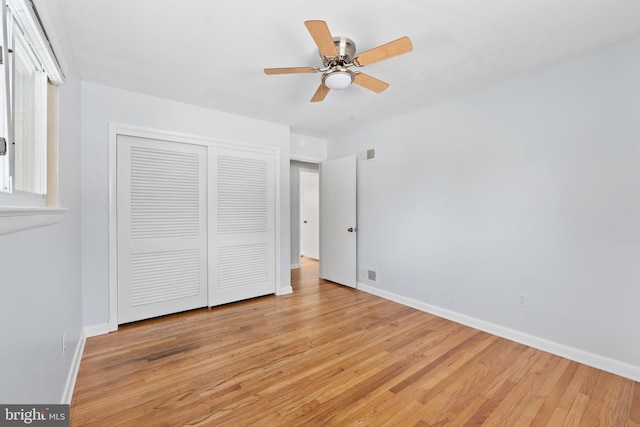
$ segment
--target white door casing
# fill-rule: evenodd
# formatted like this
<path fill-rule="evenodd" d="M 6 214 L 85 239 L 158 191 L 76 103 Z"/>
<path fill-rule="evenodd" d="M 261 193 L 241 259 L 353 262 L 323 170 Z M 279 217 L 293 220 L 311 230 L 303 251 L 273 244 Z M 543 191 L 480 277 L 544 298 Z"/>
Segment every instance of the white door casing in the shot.
<path fill-rule="evenodd" d="M 356 166 L 357 162 L 356 155 L 327 161 L 321 164 L 320 183 L 320 277 L 341 284 L 352 287 L 356 287 L 357 278 L 356 237 Z"/>
<path fill-rule="evenodd" d="M 300 176 L 301 201 L 300 218 L 301 222 L 300 227 L 301 232 L 300 237 L 301 247 L 300 251 L 302 255 L 314 259 L 319 259 L 319 173 L 314 173 L 302 172 Z"/>
<path fill-rule="evenodd" d="M 206 184 L 207 168 L 206 147 L 132 136 L 117 135 L 117 239 L 118 323 L 124 323 L 206 306 L 207 302 L 207 203 Z"/>

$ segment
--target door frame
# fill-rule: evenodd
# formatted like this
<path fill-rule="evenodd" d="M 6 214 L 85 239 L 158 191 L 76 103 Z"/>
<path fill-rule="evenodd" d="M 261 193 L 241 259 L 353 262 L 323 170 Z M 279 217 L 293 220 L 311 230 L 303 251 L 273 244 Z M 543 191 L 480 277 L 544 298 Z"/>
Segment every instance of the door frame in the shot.
<path fill-rule="evenodd" d="M 293 262 L 290 267 L 291 269 L 300 268 L 300 262 L 302 242 L 302 235 L 301 220 L 303 212 L 302 201 L 302 195 L 303 191 L 301 187 L 302 183 L 302 175 L 306 173 L 314 173 L 320 176 L 320 168 L 319 166 L 321 162 L 310 162 L 308 161 L 303 163 L 315 164 L 317 168 L 305 167 L 298 167 L 295 175 L 296 187 L 296 198 L 294 202 L 293 198 L 289 203 L 296 203 L 295 210 L 296 211 L 295 216 L 291 216 L 291 223 L 292 233 L 295 226 L 295 236 L 297 240 L 295 250 L 297 251 L 296 256 L 297 263 L 293 264 Z M 299 162 L 301 161 L 297 160 L 295 161 Z M 290 249 L 293 251 L 293 247 Z"/>
<path fill-rule="evenodd" d="M 291 195 L 289 206 L 290 212 L 290 222 L 289 226 L 291 235 L 297 239 L 296 248 L 297 253 L 296 258 L 297 262 L 293 263 L 291 254 L 290 252 L 289 270 L 300 268 L 301 244 L 300 238 L 301 234 L 300 224 L 301 210 L 301 190 L 300 188 L 301 174 L 306 171 L 316 173 L 320 176 L 320 165 L 326 158 L 298 155 L 300 154 L 291 154 L 288 164 L 289 174 L 291 181 L 295 180 L 296 184 L 295 191 L 295 201 Z M 291 177 L 291 168 L 292 162 L 308 163 L 317 167 L 297 167 L 295 177 Z M 290 251 L 294 250 L 293 245 L 290 243 Z M 295 204 L 295 216 L 293 213 L 294 202 Z M 289 190 L 292 196 L 291 184 Z"/>
<path fill-rule="evenodd" d="M 117 168 L 117 139 L 118 135 L 164 140 L 173 142 L 200 145 L 208 147 L 223 148 L 269 154 L 274 155 L 275 165 L 275 215 L 274 219 L 275 247 L 275 294 L 287 293 L 287 290 L 281 290 L 281 209 L 280 205 L 281 197 L 281 187 L 280 148 L 252 143 L 200 136 L 115 122 L 109 122 L 109 183 L 108 187 L 109 199 L 108 263 L 109 267 L 109 311 L 108 332 L 118 330 L 118 321 L 117 316 L 118 308 L 117 287 L 118 269 L 117 258 L 118 254 L 117 223 Z"/>
<path fill-rule="evenodd" d="M 297 229 L 298 227 L 298 258 L 302 257 L 304 239 L 303 226 L 303 221 L 305 211 L 304 204 L 305 199 L 304 176 L 315 175 L 318 180 L 318 207 L 317 211 L 318 231 L 318 239 L 317 260 L 320 259 L 320 206 L 319 194 L 320 190 L 320 169 L 306 169 L 300 168 L 298 171 L 298 214 Z"/>

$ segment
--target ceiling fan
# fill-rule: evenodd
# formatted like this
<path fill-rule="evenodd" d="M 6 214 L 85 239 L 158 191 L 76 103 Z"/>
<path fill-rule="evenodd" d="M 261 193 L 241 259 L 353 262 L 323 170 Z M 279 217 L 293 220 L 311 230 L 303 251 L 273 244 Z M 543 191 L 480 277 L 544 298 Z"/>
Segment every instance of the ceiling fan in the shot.
<path fill-rule="evenodd" d="M 354 83 L 377 93 L 384 91 L 389 84 L 359 71 L 352 71 L 352 67 L 358 68 L 409 52 L 413 49 L 411 40 L 405 36 L 359 54 L 355 55 L 356 47 L 353 41 L 345 37 L 332 37 L 326 22 L 321 20 L 305 20 L 305 25 L 318 47 L 323 67 L 299 67 L 277 68 L 265 68 L 264 72 L 268 75 L 279 74 L 312 73 L 322 72 L 321 84 L 312 98 L 311 102 L 322 102 L 331 89 L 343 89 Z"/>

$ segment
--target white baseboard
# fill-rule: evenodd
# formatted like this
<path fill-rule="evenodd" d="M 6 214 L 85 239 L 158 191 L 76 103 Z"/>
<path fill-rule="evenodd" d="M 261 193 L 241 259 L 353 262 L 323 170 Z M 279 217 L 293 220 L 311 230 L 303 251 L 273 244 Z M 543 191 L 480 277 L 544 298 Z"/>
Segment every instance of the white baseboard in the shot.
<path fill-rule="evenodd" d="M 68 374 L 63 394 L 61 401 L 61 404 L 65 404 L 70 405 L 72 398 L 75 385 L 80 366 L 81 361 L 86 341 L 86 335 L 84 330 L 82 330 L 80 338 L 76 346 L 69 373 Z"/>
<path fill-rule="evenodd" d="M 276 295 L 280 296 L 283 295 L 292 294 L 293 292 L 293 288 L 290 286 L 282 288 L 277 288 Z"/>
<path fill-rule="evenodd" d="M 300 264 L 298 263 L 294 264 L 292 264 L 290 265 L 290 269 L 298 269 L 300 268 Z"/>
<path fill-rule="evenodd" d="M 104 323 L 102 324 L 87 326 L 82 329 L 80 338 L 77 344 L 72 361 L 70 370 L 68 374 L 61 402 L 61 404 L 70 404 L 75 386 L 87 338 L 88 338 L 109 333 L 109 323 Z"/>
<path fill-rule="evenodd" d="M 84 333 L 87 339 L 96 336 L 107 334 L 110 332 L 110 327 L 109 323 L 104 323 L 100 324 L 94 325 L 84 327 Z"/>
<path fill-rule="evenodd" d="M 547 340 L 518 331 L 472 317 L 435 306 L 410 298 L 399 295 L 362 283 L 357 283 L 357 289 L 434 315 L 516 342 L 605 371 L 636 381 L 640 381 L 640 367 L 617 360 Z"/>

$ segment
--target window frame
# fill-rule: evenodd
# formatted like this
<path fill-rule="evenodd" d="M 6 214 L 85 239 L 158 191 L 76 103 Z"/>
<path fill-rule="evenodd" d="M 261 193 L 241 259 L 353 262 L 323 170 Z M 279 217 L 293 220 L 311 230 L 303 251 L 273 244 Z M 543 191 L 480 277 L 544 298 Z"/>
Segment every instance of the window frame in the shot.
<path fill-rule="evenodd" d="M 41 169 L 41 173 L 45 174 L 46 194 L 29 193 L 11 188 L 12 192 L 0 191 L 0 235 L 26 229 L 60 222 L 66 209 L 58 208 L 58 98 L 57 87 L 63 83 L 65 77 L 59 61 L 54 52 L 32 0 L 0 0 L 0 7 L 2 7 L 3 22 L 8 22 L 19 27 L 32 49 L 48 79 L 44 92 L 45 103 L 43 107 L 47 109 L 44 125 L 46 133 L 44 147 L 44 160 L 41 164 L 46 167 Z M 3 58 L 8 58 L 12 62 L 7 46 L 3 46 Z M 0 101 L 7 105 L 6 100 L 0 95 Z M 2 65 L 1 78 L 4 74 L 5 66 Z M 11 120 L 6 114 L 2 121 Z M 9 152 L 12 147 L 7 140 Z M 12 12 L 7 14 L 7 6 Z M 0 83 L 4 86 L 4 78 Z M 3 156 L 0 161 L 5 161 Z"/>
<path fill-rule="evenodd" d="M 47 181 L 47 88 L 48 74 L 40 57 L 42 52 L 37 49 L 38 43 L 33 41 L 34 37 L 27 29 L 33 26 L 28 24 L 24 12 L 29 5 L 12 0 L 2 0 L 2 56 L 4 60 L 2 66 L 3 88 L 3 103 L 0 107 L 3 111 L 3 135 L 7 143 L 7 153 L 1 158 L 0 173 L 0 192 L 17 194 L 9 199 L 20 200 L 20 204 L 42 207 L 46 205 Z M 4 197 L 0 201 L 8 199 Z M 22 84 L 23 80 L 27 85 Z"/>

